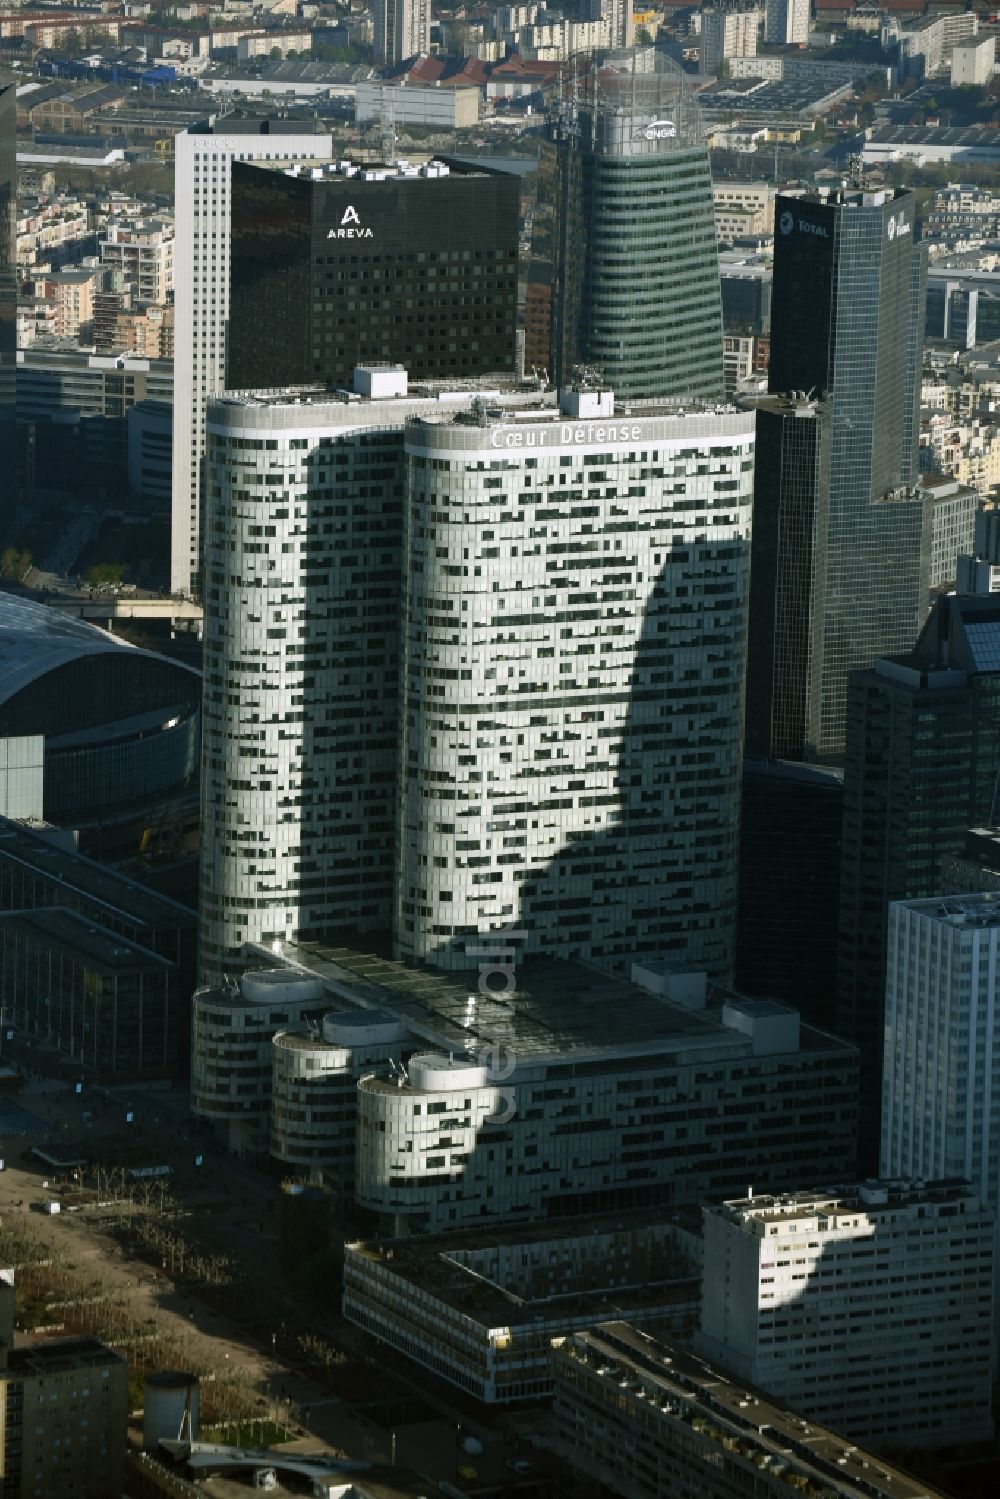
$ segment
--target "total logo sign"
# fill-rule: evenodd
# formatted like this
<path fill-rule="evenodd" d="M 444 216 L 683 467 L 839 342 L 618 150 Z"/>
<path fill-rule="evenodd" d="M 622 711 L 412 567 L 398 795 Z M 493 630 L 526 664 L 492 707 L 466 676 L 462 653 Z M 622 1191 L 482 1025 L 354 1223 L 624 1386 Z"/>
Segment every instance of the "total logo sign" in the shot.
<path fill-rule="evenodd" d="M 371 227 L 362 226 L 360 220 L 358 212 L 354 206 L 348 205 L 345 209 L 339 227 L 328 230 L 327 239 L 347 239 L 374 238 Z"/>
<path fill-rule="evenodd" d="M 825 239 L 829 238 L 828 227 L 813 223 L 807 220 L 799 219 L 797 226 L 799 233 L 806 234 Z M 794 214 L 787 209 L 781 215 L 778 222 L 778 226 L 782 235 L 790 235 L 797 225 Z"/>
<path fill-rule="evenodd" d="M 900 237 L 912 233 L 912 227 L 906 219 L 904 212 L 900 213 L 889 218 L 887 224 L 887 237 L 892 242 L 896 237 Z"/>
<path fill-rule="evenodd" d="M 655 120 L 648 125 L 643 132 L 644 138 L 648 141 L 675 139 L 677 132 L 675 122 L 668 120 Z"/>

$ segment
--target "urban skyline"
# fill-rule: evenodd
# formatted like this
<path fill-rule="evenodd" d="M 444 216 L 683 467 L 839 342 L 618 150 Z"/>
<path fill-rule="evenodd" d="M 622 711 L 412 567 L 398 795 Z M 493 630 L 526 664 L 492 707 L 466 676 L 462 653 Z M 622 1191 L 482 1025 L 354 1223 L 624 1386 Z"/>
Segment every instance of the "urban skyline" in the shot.
<path fill-rule="evenodd" d="M 999 271 L 1000 200 L 984 170 L 945 185 L 934 151 L 991 148 L 995 28 L 974 14 L 884 18 L 878 33 L 830 33 L 800 0 L 720 0 L 693 14 L 585 0 L 565 12 L 404 2 L 298 15 L 251 6 L 220 19 L 170 0 L 153 15 L 23 13 L 0 22 L 0 374 L 0 1473 L 12 1499 L 351 1488 L 362 1499 L 449 1495 L 717 1499 L 816 1491 L 843 1499 L 976 1499 L 996 1484 L 1000 1155 L 993 1124 L 1000 911 L 1000 576 Z"/>

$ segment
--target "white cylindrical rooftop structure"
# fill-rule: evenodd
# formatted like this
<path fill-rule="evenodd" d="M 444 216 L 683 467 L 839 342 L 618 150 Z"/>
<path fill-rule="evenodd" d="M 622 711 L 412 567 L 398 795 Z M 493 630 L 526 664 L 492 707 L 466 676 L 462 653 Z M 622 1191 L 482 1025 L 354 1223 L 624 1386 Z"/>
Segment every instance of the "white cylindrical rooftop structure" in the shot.
<path fill-rule="evenodd" d="M 301 974 L 289 969 L 258 970 L 244 974 L 241 981 L 241 989 L 244 999 L 250 1004 L 267 1004 L 280 1003 L 286 1000 L 303 1002 L 313 999 L 321 999 L 324 993 L 324 987 L 321 980 L 311 975 Z"/>
<path fill-rule="evenodd" d="M 489 1083 L 487 1067 L 475 1063 L 464 1057 L 456 1058 L 434 1053 L 415 1054 L 409 1061 L 408 1070 L 409 1083 L 412 1088 L 427 1091 L 452 1091 L 485 1088 Z"/>
<path fill-rule="evenodd" d="M 347 1048 L 404 1041 L 408 1033 L 404 1023 L 381 1011 L 373 1010 L 364 1010 L 331 1012 L 324 1015 L 322 1022 L 323 1037 L 329 1044 Z"/>

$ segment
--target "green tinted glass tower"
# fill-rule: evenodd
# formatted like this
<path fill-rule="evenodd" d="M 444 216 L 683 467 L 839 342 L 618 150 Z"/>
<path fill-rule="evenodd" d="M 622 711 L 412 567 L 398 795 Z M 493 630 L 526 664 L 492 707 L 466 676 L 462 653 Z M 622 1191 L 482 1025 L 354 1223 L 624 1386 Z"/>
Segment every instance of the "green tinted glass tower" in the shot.
<path fill-rule="evenodd" d="M 592 366 L 620 398 L 723 398 L 722 310 L 709 155 L 697 105 L 680 68 L 649 48 L 595 57 L 576 58 L 563 69 L 551 123 L 556 155 L 552 356 L 556 381 L 567 384 L 575 366 Z"/>

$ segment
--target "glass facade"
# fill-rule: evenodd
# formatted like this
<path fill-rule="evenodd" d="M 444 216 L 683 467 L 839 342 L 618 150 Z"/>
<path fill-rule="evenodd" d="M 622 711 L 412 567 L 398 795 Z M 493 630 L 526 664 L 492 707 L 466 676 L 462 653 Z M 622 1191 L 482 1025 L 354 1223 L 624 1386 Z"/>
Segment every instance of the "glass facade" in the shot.
<path fill-rule="evenodd" d="M 98 1073 L 111 1074 L 168 1071 L 177 1066 L 188 1002 L 180 1000 L 177 969 L 167 960 L 106 931 L 94 929 L 87 917 L 65 910 L 46 909 L 0 915 L 0 994 L 6 1019 L 23 1034 L 49 1043 L 75 1062 Z"/>
<path fill-rule="evenodd" d="M 833 1029 L 843 797 L 843 781 L 839 770 L 773 761 L 745 760 L 741 820 L 739 900 L 735 978 L 738 989 L 750 995 L 776 998 L 797 1007 L 805 1022 L 826 1029 Z"/>
<path fill-rule="evenodd" d="M 849 671 L 870 666 L 877 656 L 909 649 L 924 611 L 930 562 L 930 505 L 913 487 L 917 478 L 916 440 L 926 255 L 914 242 L 914 197 L 910 191 L 888 191 L 777 199 L 769 390 L 776 395 L 797 392 L 826 399 L 830 424 L 828 470 L 824 462 L 826 495 L 821 544 L 823 555 L 810 600 L 819 652 L 818 706 L 807 737 L 769 752 L 800 758 L 838 759 L 843 753 Z M 775 557 L 771 568 L 778 590 L 795 591 L 801 581 Z M 797 644 L 776 638 L 776 653 Z M 768 483 L 771 465 L 761 471 L 761 484 Z M 771 608 L 766 595 L 758 606 Z"/>
<path fill-rule="evenodd" d="M 357 171 L 291 173 L 238 163 L 232 169 L 231 309 L 227 341 L 227 387 L 236 390 L 311 383 L 349 389 L 355 365 L 385 361 L 404 364 L 411 378 L 457 378 L 515 371 L 519 186 L 514 175 L 434 166 L 423 176 Z"/>
<path fill-rule="evenodd" d="M 697 107 L 680 71 L 668 58 L 656 54 L 656 71 L 638 73 L 636 54 L 626 53 L 598 64 L 585 57 L 566 67 L 551 121 L 556 153 L 555 184 L 553 367 L 558 383 L 567 383 L 575 366 L 594 366 L 620 399 L 696 398 L 721 399 L 724 391 L 721 295 L 709 153 L 700 129 Z"/>
<path fill-rule="evenodd" d="M 836 1028 L 859 1045 L 862 1060 L 861 1125 L 866 1168 L 877 1163 L 881 1091 L 887 908 L 890 901 L 934 896 L 940 889 L 943 862 L 963 849 L 967 829 L 995 822 L 996 771 L 1000 760 L 1000 669 L 991 650 L 976 655 L 983 631 L 997 630 L 1000 609 L 994 596 L 968 601 L 949 596 L 939 602 L 913 654 L 905 663 L 890 663 L 852 675 L 848 703 Z"/>

